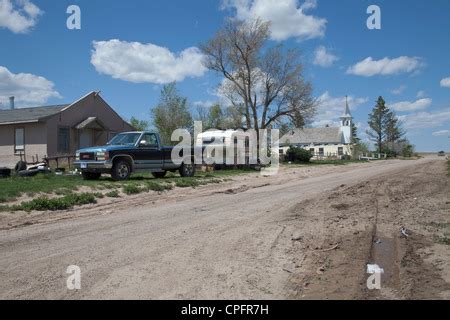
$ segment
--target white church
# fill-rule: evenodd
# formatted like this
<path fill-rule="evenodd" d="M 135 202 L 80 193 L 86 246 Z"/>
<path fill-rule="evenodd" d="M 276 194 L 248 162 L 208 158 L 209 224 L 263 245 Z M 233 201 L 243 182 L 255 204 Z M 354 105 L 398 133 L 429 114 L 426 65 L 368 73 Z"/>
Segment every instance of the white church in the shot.
<path fill-rule="evenodd" d="M 340 118 L 340 127 L 311 128 L 295 129 L 291 131 L 280 139 L 280 153 L 284 155 L 291 146 L 299 147 L 308 150 L 310 150 L 316 159 L 327 158 L 341 158 L 345 156 L 352 156 L 354 148 L 353 147 L 352 130 L 353 118 L 350 112 L 347 101 L 344 114 Z"/>

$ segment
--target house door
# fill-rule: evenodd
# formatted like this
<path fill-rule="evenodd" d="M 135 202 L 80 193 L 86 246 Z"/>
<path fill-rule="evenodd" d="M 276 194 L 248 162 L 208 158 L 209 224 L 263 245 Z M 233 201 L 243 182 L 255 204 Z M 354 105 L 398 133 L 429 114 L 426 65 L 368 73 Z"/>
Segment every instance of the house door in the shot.
<path fill-rule="evenodd" d="M 83 129 L 82 131 L 81 129 L 80 136 L 79 147 L 80 149 L 85 148 L 92 147 L 93 145 L 93 137 L 92 135 L 93 133 L 91 129 Z"/>

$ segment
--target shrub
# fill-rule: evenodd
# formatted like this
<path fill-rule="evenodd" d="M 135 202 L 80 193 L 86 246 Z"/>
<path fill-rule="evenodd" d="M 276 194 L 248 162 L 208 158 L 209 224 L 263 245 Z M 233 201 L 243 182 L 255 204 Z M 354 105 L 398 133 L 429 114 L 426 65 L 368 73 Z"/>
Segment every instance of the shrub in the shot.
<path fill-rule="evenodd" d="M 174 187 L 170 184 L 161 184 L 151 181 L 149 181 L 145 184 L 147 185 L 147 189 L 152 191 L 161 192 L 166 190 L 170 190 Z"/>
<path fill-rule="evenodd" d="M 185 188 L 192 187 L 194 188 L 200 185 L 200 183 L 194 179 L 184 178 L 185 179 L 180 179 L 175 182 L 176 187 Z"/>
<path fill-rule="evenodd" d="M 402 156 L 405 157 L 412 157 L 414 152 L 414 146 L 410 144 L 407 144 L 403 146 L 402 152 Z"/>
<path fill-rule="evenodd" d="M 138 186 L 134 184 L 129 184 L 124 186 L 123 187 L 123 192 L 128 195 L 137 194 L 143 192 L 143 189 Z"/>
<path fill-rule="evenodd" d="M 60 198 L 56 198 L 50 199 L 47 197 L 40 197 L 33 200 L 16 205 L 8 208 L 13 211 L 21 211 L 19 210 L 28 211 L 48 211 L 65 210 L 73 208 L 76 205 L 82 205 L 87 204 L 96 203 L 96 199 L 94 195 L 89 193 L 83 193 L 81 194 L 71 194 Z"/>
<path fill-rule="evenodd" d="M 113 190 L 113 191 L 106 193 L 105 195 L 110 198 L 118 198 L 119 196 L 119 192 L 117 190 Z"/>
<path fill-rule="evenodd" d="M 310 162 L 310 161 L 313 156 L 311 152 L 302 148 L 294 147 L 290 147 L 287 152 L 287 156 L 286 159 L 287 161 L 296 162 L 301 162 L 306 163 Z"/>

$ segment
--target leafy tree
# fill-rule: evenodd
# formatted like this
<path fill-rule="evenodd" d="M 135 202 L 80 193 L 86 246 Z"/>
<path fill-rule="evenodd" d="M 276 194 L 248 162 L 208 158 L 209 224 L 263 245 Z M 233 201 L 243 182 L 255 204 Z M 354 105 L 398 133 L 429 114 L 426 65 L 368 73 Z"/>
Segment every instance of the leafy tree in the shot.
<path fill-rule="evenodd" d="M 409 143 L 406 143 L 403 147 L 402 152 L 402 156 L 405 157 L 412 157 L 415 151 L 414 149 L 415 149 L 413 145 Z"/>
<path fill-rule="evenodd" d="M 151 110 L 154 125 L 160 134 L 162 142 L 168 145 L 172 145 L 175 143 L 171 141 L 171 134 L 177 129 L 185 129 L 192 130 L 193 122 L 191 114 L 188 107 L 187 98 L 181 96 L 178 91 L 175 82 L 164 86 L 161 92 L 159 104 Z"/>
<path fill-rule="evenodd" d="M 368 144 L 364 142 L 360 141 L 354 146 L 354 156 L 356 159 L 359 155 L 363 154 L 367 154 L 370 152 Z"/>
<path fill-rule="evenodd" d="M 222 108 L 219 104 L 214 104 L 210 109 L 208 114 L 207 123 L 207 128 L 223 129 L 224 127 L 225 121 L 225 117 Z"/>
<path fill-rule="evenodd" d="M 369 148 L 368 144 L 363 142 L 359 137 L 358 134 L 358 130 L 357 126 L 353 123 L 352 124 L 351 130 L 352 134 L 352 141 L 354 145 L 353 153 L 353 157 L 357 157 L 361 154 L 365 154 L 369 153 Z"/>
<path fill-rule="evenodd" d="M 134 117 L 133 116 L 130 120 L 130 123 L 133 128 L 138 131 L 144 131 L 148 130 L 150 123 L 149 121 L 144 120 L 140 120 Z"/>
<path fill-rule="evenodd" d="M 232 129 L 239 129 L 243 128 L 243 116 L 242 107 L 233 105 L 231 105 L 225 109 L 225 124 L 227 128 Z"/>
<path fill-rule="evenodd" d="M 203 126 L 203 130 L 216 129 L 226 130 L 227 129 L 237 129 L 242 128 L 242 124 L 243 120 L 242 111 L 238 107 L 234 106 L 230 106 L 227 108 L 223 108 L 218 102 L 210 107 L 199 106 L 196 111 L 195 119 L 202 122 Z"/>

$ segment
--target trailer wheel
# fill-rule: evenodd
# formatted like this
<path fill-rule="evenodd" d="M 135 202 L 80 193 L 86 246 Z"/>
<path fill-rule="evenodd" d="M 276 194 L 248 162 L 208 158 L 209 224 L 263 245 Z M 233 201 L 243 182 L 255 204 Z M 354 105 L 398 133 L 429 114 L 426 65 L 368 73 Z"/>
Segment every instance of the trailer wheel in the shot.
<path fill-rule="evenodd" d="M 195 165 L 193 164 L 187 164 L 183 163 L 180 168 L 179 171 L 180 175 L 183 177 L 193 177 L 195 174 Z"/>

